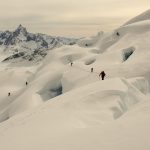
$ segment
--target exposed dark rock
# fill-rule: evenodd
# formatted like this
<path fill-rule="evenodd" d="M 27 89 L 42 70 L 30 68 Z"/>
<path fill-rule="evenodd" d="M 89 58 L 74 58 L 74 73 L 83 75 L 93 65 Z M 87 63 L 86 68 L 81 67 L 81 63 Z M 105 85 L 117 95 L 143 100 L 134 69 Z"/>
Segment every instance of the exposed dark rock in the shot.
<path fill-rule="evenodd" d="M 2 32 L 0 32 L 0 45 L 4 45 L 5 47 L 4 51 L 10 50 L 11 48 L 13 54 L 4 60 L 2 61 L 7 61 L 18 58 L 27 59 L 25 60 L 32 61 L 38 59 L 40 60 L 41 59 L 47 55 L 47 51 L 63 45 L 72 45 L 76 44 L 77 40 L 77 39 L 61 37 L 54 37 L 42 34 L 38 34 L 28 33 L 26 29 L 26 28 L 21 25 L 19 25 L 19 27 L 13 32 L 8 31 Z M 18 48 L 16 48 L 16 44 Z"/>
<path fill-rule="evenodd" d="M 24 52 L 20 52 L 18 53 L 13 55 L 3 60 L 3 62 L 7 62 L 6 61 L 18 58 L 24 56 L 26 54 Z"/>

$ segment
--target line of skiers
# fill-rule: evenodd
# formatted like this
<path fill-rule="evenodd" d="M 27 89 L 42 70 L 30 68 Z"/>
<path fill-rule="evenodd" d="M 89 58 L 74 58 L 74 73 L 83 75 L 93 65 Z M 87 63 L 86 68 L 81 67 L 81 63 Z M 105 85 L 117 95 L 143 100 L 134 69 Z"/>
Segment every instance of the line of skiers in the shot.
<path fill-rule="evenodd" d="M 100 78 L 101 76 L 102 80 L 104 80 L 104 79 L 106 75 L 107 74 L 103 71 L 101 71 L 99 75 Z M 91 73 L 93 73 L 94 69 L 95 68 L 91 68 Z"/>
<path fill-rule="evenodd" d="M 11 93 L 9 91 L 8 96 L 11 96 Z M 25 84 L 26 84 L 27 87 L 28 83 L 27 80 Z"/>
<path fill-rule="evenodd" d="M 100 75 L 99 73 L 99 78 L 100 76 L 103 81 L 104 79 L 106 75 L 107 74 L 103 71 L 101 71 Z M 115 33 L 117 34 L 115 35 L 120 36 L 120 33 L 118 32 Z M 91 68 L 91 74 L 94 70 L 94 68 Z M 73 62 L 71 62 L 70 65 L 73 66 Z M 85 46 L 87 47 L 88 45 L 86 42 Z"/>
<path fill-rule="evenodd" d="M 104 80 L 106 75 L 107 74 L 103 71 L 101 71 L 100 75 L 99 73 L 99 78 L 100 76 L 102 80 Z M 91 68 L 91 73 L 93 73 L 94 69 L 95 68 Z M 73 62 L 72 61 L 70 65 L 73 66 Z M 12 94 L 9 92 L 8 95 L 9 96 Z M 28 82 L 25 83 L 27 87 L 28 83 Z"/>
<path fill-rule="evenodd" d="M 101 71 L 99 75 L 99 78 L 100 76 L 103 81 L 105 79 L 106 73 L 104 71 Z M 93 73 L 94 69 L 95 68 L 91 68 L 91 73 Z M 72 61 L 70 65 L 73 66 L 73 62 Z"/>

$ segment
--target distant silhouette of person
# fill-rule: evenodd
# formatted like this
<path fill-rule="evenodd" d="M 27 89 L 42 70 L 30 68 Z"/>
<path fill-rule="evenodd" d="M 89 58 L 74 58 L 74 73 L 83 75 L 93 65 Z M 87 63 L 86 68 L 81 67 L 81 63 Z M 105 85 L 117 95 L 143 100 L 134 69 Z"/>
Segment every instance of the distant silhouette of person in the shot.
<path fill-rule="evenodd" d="M 73 64 L 73 62 L 71 62 L 71 67 Z"/>
<path fill-rule="evenodd" d="M 10 92 L 9 91 L 8 96 L 10 96 Z"/>
<path fill-rule="evenodd" d="M 28 84 L 28 82 L 26 82 L 26 87 Z"/>
<path fill-rule="evenodd" d="M 118 35 L 116 36 L 120 36 L 120 33 L 119 32 L 115 33 Z"/>
<path fill-rule="evenodd" d="M 93 72 L 94 68 L 91 68 L 91 72 Z"/>
<path fill-rule="evenodd" d="M 104 71 L 102 71 L 99 75 L 100 78 L 100 75 L 103 81 L 106 75 Z"/>

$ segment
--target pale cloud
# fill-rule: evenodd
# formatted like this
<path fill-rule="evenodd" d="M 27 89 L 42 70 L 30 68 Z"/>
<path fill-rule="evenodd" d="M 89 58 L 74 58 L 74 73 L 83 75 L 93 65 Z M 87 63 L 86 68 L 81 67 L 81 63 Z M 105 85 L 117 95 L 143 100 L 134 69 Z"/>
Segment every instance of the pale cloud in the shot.
<path fill-rule="evenodd" d="M 10 29 L 14 29 L 20 23 L 27 27 L 29 31 L 36 32 L 41 32 L 56 35 L 69 35 L 73 36 L 74 35 L 78 36 L 86 35 L 90 35 L 101 30 L 110 30 L 119 26 L 129 19 L 141 13 L 149 8 L 150 4 L 149 0 L 108 0 L 31 0 L 7 0 L 1 1 L 0 8 L 0 30 Z"/>

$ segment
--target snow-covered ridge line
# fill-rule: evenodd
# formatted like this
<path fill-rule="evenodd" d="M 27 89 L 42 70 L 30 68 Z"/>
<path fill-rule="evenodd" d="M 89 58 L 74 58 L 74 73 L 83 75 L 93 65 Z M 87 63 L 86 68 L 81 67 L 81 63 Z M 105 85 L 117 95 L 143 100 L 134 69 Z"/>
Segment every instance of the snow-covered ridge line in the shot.
<path fill-rule="evenodd" d="M 137 16 L 133 18 L 124 24 L 124 26 L 130 24 L 142 21 L 146 20 L 150 20 L 150 9 L 148 9 L 148 10 Z"/>

